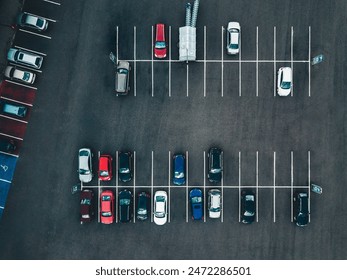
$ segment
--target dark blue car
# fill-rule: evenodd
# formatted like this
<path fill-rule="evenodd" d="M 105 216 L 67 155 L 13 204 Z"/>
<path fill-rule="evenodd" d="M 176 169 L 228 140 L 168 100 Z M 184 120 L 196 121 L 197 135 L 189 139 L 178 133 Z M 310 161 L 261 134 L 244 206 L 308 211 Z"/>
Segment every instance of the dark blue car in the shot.
<path fill-rule="evenodd" d="M 191 206 L 192 212 L 192 219 L 195 220 L 201 220 L 203 217 L 203 194 L 201 190 L 197 188 L 195 188 L 191 190 L 189 195 L 190 197 Z"/>
<path fill-rule="evenodd" d="M 177 154 L 173 156 L 173 184 L 176 185 L 184 185 L 186 181 L 186 174 L 185 176 L 186 171 L 185 156 L 182 154 Z"/>

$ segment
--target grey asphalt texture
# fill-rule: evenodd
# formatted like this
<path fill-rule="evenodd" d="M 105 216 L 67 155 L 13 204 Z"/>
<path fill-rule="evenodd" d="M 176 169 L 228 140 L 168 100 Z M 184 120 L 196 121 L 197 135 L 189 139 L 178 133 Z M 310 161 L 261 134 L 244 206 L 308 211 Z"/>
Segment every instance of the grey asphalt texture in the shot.
<path fill-rule="evenodd" d="M 131 91 L 129 96 L 121 98 L 114 96 L 113 64 L 109 59 L 110 50 L 115 53 L 115 28 L 119 25 L 119 59 L 134 59 L 134 26 L 136 26 L 137 59 L 151 59 L 151 26 L 161 21 L 172 27 L 172 59 L 178 59 L 178 28 L 185 23 L 185 1 L 119 1 L 61 0 L 62 6 L 27 0 L 23 10 L 57 20 L 50 24 L 48 33 L 52 41 L 18 31 L 14 44 L 47 54 L 37 85 L 37 94 L 3 217 L 0 223 L 0 259 L 283 259 L 347 259 L 346 231 L 347 227 L 346 180 L 346 95 L 345 56 L 347 52 L 345 39 L 347 2 L 343 0 L 331 1 L 230 1 L 201 1 L 197 23 L 197 59 L 203 59 L 203 27 L 207 30 L 207 59 L 221 59 L 223 48 L 225 61 L 238 58 L 226 56 L 225 46 L 221 47 L 221 27 L 232 21 L 240 22 L 242 30 L 242 60 L 256 60 L 256 27 L 259 27 L 259 60 L 273 60 L 273 32 L 276 25 L 276 59 L 290 60 L 290 29 L 294 28 L 294 60 L 308 60 L 308 28 L 312 30 L 312 56 L 323 53 L 327 60 L 311 68 L 311 98 L 309 96 L 308 63 L 294 63 L 294 97 L 281 98 L 273 96 L 274 82 L 273 63 L 259 63 L 259 96 L 256 97 L 256 63 L 242 63 L 241 98 L 239 94 L 239 63 L 224 63 L 224 96 L 221 98 L 221 63 L 207 63 L 206 98 L 203 93 L 203 63 L 189 63 L 189 97 L 186 96 L 186 63 L 172 63 L 171 98 L 169 92 L 168 63 L 154 63 L 154 98 L 151 83 L 151 62 L 137 62 L 136 98 L 133 96 L 134 76 L 131 76 Z M 290 185 L 290 155 L 294 154 L 294 185 L 308 185 L 308 150 L 311 156 L 311 181 L 325 187 L 322 195 L 311 194 L 311 222 L 305 229 L 296 227 L 290 220 L 290 189 L 276 189 L 275 222 L 274 217 L 273 189 L 259 189 L 259 221 L 251 225 L 244 225 L 238 222 L 238 189 L 224 189 L 224 222 L 206 219 L 206 223 L 185 221 L 185 189 L 171 189 L 171 222 L 161 227 L 149 222 L 105 226 L 94 221 L 90 224 L 81 226 L 79 222 L 79 195 L 71 195 L 70 189 L 77 181 L 77 150 L 82 147 L 92 147 L 95 156 L 100 151 L 114 155 L 116 150 L 136 150 L 136 185 L 151 186 L 151 152 L 154 152 L 154 186 L 168 185 L 168 153 L 189 151 L 189 185 L 203 186 L 203 153 L 213 146 L 218 146 L 224 150 L 224 185 L 238 185 L 238 163 L 241 150 L 241 185 L 256 185 L 256 151 L 259 155 L 259 185 L 273 185 L 273 158 L 276 151 L 276 185 Z M 94 171 L 98 161 L 94 156 Z"/>

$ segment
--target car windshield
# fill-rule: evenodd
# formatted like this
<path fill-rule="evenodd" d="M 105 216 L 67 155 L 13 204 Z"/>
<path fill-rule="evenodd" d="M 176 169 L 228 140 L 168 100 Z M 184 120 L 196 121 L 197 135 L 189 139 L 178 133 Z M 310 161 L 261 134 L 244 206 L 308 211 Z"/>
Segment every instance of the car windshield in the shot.
<path fill-rule="evenodd" d="M 254 212 L 246 211 L 245 210 L 244 216 L 253 216 L 254 214 Z"/>
<path fill-rule="evenodd" d="M 18 55 L 18 59 L 21 60 L 23 59 L 24 55 L 25 54 L 21 53 Z"/>
<path fill-rule="evenodd" d="M 211 171 L 211 173 L 218 173 L 222 170 L 219 168 L 212 168 Z"/>
<path fill-rule="evenodd" d="M 191 202 L 194 203 L 198 203 L 202 202 L 202 198 L 200 197 L 192 197 Z"/>
<path fill-rule="evenodd" d="M 25 81 L 29 81 L 30 75 L 28 72 L 24 72 L 22 80 L 23 79 Z"/>
<path fill-rule="evenodd" d="M 120 205 L 130 205 L 130 199 L 120 199 Z"/>
<path fill-rule="evenodd" d="M 231 44 L 228 46 L 232 49 L 238 49 L 238 44 Z"/>
<path fill-rule="evenodd" d="M 147 214 L 147 210 L 143 208 L 139 208 L 138 210 L 138 214 L 142 215 L 146 215 Z"/>
<path fill-rule="evenodd" d="M 90 174 L 90 170 L 80 169 L 79 168 L 79 173 L 82 175 L 89 175 Z"/>
<path fill-rule="evenodd" d="M 156 212 L 155 215 L 156 217 L 161 218 L 165 217 L 165 213 L 163 212 Z"/>
<path fill-rule="evenodd" d="M 107 195 L 103 195 L 105 196 L 102 196 L 102 201 L 110 201 L 111 200 L 111 196 Z"/>
<path fill-rule="evenodd" d="M 80 151 L 79 155 L 82 156 L 89 156 L 89 152 L 85 150 L 81 150 L 83 151 Z"/>
<path fill-rule="evenodd" d="M 176 170 L 175 174 L 175 178 L 184 178 L 184 173 L 182 172 L 177 172 Z"/>
<path fill-rule="evenodd" d="M 105 217 L 111 217 L 112 216 L 112 212 L 110 211 L 106 211 L 108 212 L 102 212 L 102 216 Z"/>
<path fill-rule="evenodd" d="M 291 83 L 289 82 L 282 82 L 281 84 L 281 88 L 286 89 L 290 89 L 291 85 Z"/>
<path fill-rule="evenodd" d="M 43 27 L 44 23 L 44 21 L 42 19 L 38 18 L 37 21 L 37 23 L 36 23 L 38 27 Z"/>
<path fill-rule="evenodd" d="M 87 199 L 82 199 L 81 202 L 82 205 L 91 205 L 91 200 L 86 198 Z"/>
<path fill-rule="evenodd" d="M 220 207 L 216 207 L 218 208 L 211 208 L 210 211 L 213 212 L 220 212 Z"/>
<path fill-rule="evenodd" d="M 166 46 L 165 42 L 163 42 L 159 41 L 155 43 L 155 48 L 160 49 L 162 49 L 166 47 Z"/>
<path fill-rule="evenodd" d="M 90 218 L 90 215 L 89 214 L 85 214 L 81 216 L 83 217 L 82 218 L 86 219 Z"/>
<path fill-rule="evenodd" d="M 121 69 L 118 69 L 118 73 L 121 74 L 127 74 L 128 72 L 128 70 L 123 68 L 119 68 Z"/>
<path fill-rule="evenodd" d="M 108 171 L 104 170 L 101 170 L 100 172 L 100 176 L 103 176 L 104 177 L 109 175 Z"/>
<path fill-rule="evenodd" d="M 130 172 L 129 168 L 120 168 L 119 171 L 121 173 L 129 173 Z"/>

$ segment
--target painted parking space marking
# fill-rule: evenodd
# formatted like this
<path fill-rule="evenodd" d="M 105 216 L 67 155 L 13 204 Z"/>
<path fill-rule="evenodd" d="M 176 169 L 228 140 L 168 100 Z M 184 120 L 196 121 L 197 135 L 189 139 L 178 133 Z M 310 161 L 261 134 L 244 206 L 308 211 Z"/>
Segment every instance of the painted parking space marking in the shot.
<path fill-rule="evenodd" d="M 28 33 L 33 35 L 48 39 L 52 39 L 52 37 L 50 36 L 45 35 L 36 33 L 34 32 L 19 28 L 18 30 L 22 32 Z"/>
<path fill-rule="evenodd" d="M 32 107 L 34 105 L 27 103 L 23 102 L 18 100 L 16 100 L 2 96 L 0 98 L 3 99 L 14 102 L 22 104 L 28 106 Z"/>
<path fill-rule="evenodd" d="M 49 0 L 42 0 L 45 2 L 56 5 L 60 6 L 61 4 L 61 3 Z"/>
<path fill-rule="evenodd" d="M 0 116 L 8 119 L 16 121 L 27 124 L 29 122 L 22 120 L 21 120 L 7 116 L 6 115 L 0 114 Z"/>
<path fill-rule="evenodd" d="M 137 38 L 136 33 L 136 26 L 134 26 L 134 95 L 136 98 L 137 82 L 137 77 L 136 58 L 137 56 L 136 57 L 137 52 L 136 45 L 137 41 L 136 43 Z"/>
<path fill-rule="evenodd" d="M 23 84 L 9 80 L 5 79 L 6 82 L 9 83 L 17 85 L 28 88 L 35 90 L 37 90 L 37 88 L 35 87 L 30 86 L 25 84 Z"/>
<path fill-rule="evenodd" d="M 41 52 L 35 51 L 31 49 L 26 48 L 15 45 L 15 49 L 16 48 L 27 51 L 37 54 L 44 56 L 47 56 L 47 54 Z"/>

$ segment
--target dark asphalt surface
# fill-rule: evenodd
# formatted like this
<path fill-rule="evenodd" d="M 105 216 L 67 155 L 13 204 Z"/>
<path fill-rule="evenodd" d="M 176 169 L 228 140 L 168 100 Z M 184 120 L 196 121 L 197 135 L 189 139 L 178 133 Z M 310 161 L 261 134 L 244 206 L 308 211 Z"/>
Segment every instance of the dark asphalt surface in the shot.
<path fill-rule="evenodd" d="M 42 74 L 38 74 L 37 93 L 3 217 L 0 223 L 0 259 L 347 259 L 346 225 L 347 217 L 346 194 L 346 138 L 345 91 L 346 83 L 344 57 L 347 52 L 345 40 L 347 2 L 343 1 L 232 1 L 201 1 L 197 23 L 197 59 L 203 60 L 203 30 L 206 25 L 207 59 L 221 60 L 221 28 L 229 21 L 239 21 L 242 29 L 242 60 L 256 60 L 256 26 L 259 32 L 259 60 L 272 60 L 274 56 L 274 26 L 276 26 L 276 60 L 290 60 L 291 25 L 294 30 L 294 60 L 307 60 L 309 51 L 309 25 L 312 31 L 312 56 L 324 53 L 327 61 L 311 68 L 311 98 L 309 95 L 308 63 L 294 63 L 294 96 L 285 98 L 274 97 L 273 63 L 259 63 L 259 96 L 256 97 L 256 63 L 242 63 L 241 98 L 239 94 L 239 63 L 224 63 L 224 96 L 221 98 L 221 63 L 206 63 L 206 98 L 203 91 L 204 63 L 189 63 L 189 85 L 187 98 L 186 63 L 171 63 L 171 98 L 169 92 L 168 63 L 154 63 L 154 98 L 152 94 L 151 62 L 136 62 L 136 97 L 133 96 L 134 77 L 132 72 L 130 97 L 118 98 L 113 94 L 113 66 L 109 58 L 110 51 L 115 52 L 115 27 L 119 25 L 119 59 L 134 59 L 134 26 L 136 26 L 136 59 L 151 59 L 151 26 L 162 21 L 172 27 L 172 59 L 178 59 L 178 27 L 185 24 L 185 1 L 117 1 L 61 0 L 62 6 L 27 0 L 24 10 L 56 20 L 50 23 L 48 34 L 51 40 L 22 32 L 16 33 L 15 45 L 46 53 Z M 189 151 L 189 184 L 203 186 L 203 153 L 213 146 L 218 146 L 224 150 L 224 185 L 238 185 L 239 150 L 241 153 L 241 185 L 256 185 L 256 151 L 259 156 L 259 185 L 273 186 L 273 158 L 276 151 L 276 185 L 291 185 L 291 150 L 294 156 L 294 185 L 308 185 L 308 150 L 311 157 L 311 181 L 324 187 L 324 195 L 311 194 L 311 224 L 302 230 L 290 222 L 290 189 L 275 189 L 275 223 L 274 220 L 274 190 L 259 189 L 259 222 L 246 227 L 238 222 L 238 189 L 224 189 L 224 222 L 206 219 L 206 223 L 185 222 L 185 189 L 171 189 L 171 222 L 162 227 L 149 222 L 106 226 L 93 222 L 82 227 L 79 223 L 79 197 L 71 194 L 70 189 L 77 181 L 77 150 L 82 147 L 92 147 L 95 156 L 100 151 L 114 155 L 116 150 L 136 150 L 136 185 L 151 186 L 151 152 L 154 152 L 154 186 L 168 185 L 168 153 Z M 238 60 L 223 53 L 225 60 Z M 98 165 L 94 157 L 94 171 Z M 277 62 L 276 69 L 283 64 Z"/>

